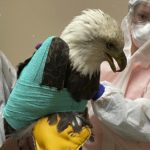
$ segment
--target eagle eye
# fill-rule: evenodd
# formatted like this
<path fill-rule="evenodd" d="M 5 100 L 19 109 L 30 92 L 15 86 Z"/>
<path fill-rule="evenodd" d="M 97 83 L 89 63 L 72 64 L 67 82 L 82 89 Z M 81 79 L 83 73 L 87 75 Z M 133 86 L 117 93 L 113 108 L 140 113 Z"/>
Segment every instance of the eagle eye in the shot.
<path fill-rule="evenodd" d="M 108 49 L 112 49 L 114 46 L 114 44 L 112 43 L 106 43 L 106 48 Z"/>

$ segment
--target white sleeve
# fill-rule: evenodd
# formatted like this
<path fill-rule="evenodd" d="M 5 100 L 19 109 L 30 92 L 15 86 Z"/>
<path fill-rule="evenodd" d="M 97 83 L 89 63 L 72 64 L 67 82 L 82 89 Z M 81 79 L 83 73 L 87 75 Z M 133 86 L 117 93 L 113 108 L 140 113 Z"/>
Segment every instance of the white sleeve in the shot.
<path fill-rule="evenodd" d="M 16 70 L 15 68 L 7 58 L 4 54 L 4 53 L 0 51 L 0 56 L 2 68 L 1 67 L 2 71 L 1 69 L 3 76 L 3 85 L 5 97 L 7 99 L 16 81 Z"/>
<path fill-rule="evenodd" d="M 2 63 L 2 68 L 4 76 L 7 82 L 7 83 L 10 87 L 14 85 L 14 83 L 16 80 L 16 69 L 15 68 L 7 58 L 4 54 L 5 53 L 0 52 L 0 55 Z"/>
<path fill-rule="evenodd" d="M 114 87 L 109 83 L 105 81 L 101 83 L 105 86 L 105 91 L 103 95 L 100 98 L 93 102 L 93 108 L 94 112 L 96 115 L 101 121 L 115 132 L 124 137 L 130 139 L 135 140 L 146 141 L 150 141 L 150 100 L 145 98 L 139 98 L 135 100 L 126 99 L 123 94 L 120 90 Z"/>
<path fill-rule="evenodd" d="M 5 134 L 3 118 L 3 112 L 2 114 L 4 104 L 8 97 L 16 80 L 16 71 L 12 64 L 10 62 L 4 54 L 4 53 L 0 51 L 0 64 L 1 62 L 0 70 L 1 74 L 0 78 L 1 82 L 0 83 L 1 83 L 0 88 L 1 86 L 0 99 L 0 148 L 5 140 Z"/>

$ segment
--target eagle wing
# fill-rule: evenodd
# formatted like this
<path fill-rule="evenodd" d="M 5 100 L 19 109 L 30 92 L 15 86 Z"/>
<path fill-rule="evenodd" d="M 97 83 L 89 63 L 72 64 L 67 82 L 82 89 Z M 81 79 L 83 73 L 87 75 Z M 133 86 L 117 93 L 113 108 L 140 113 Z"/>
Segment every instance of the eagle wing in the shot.
<path fill-rule="evenodd" d="M 50 46 L 44 69 L 43 76 L 42 80 L 41 85 L 45 85 L 51 87 L 55 87 L 59 90 L 61 90 L 64 86 L 67 70 L 67 66 L 69 61 L 69 48 L 66 42 L 64 42 L 61 38 L 57 37 L 54 37 Z"/>

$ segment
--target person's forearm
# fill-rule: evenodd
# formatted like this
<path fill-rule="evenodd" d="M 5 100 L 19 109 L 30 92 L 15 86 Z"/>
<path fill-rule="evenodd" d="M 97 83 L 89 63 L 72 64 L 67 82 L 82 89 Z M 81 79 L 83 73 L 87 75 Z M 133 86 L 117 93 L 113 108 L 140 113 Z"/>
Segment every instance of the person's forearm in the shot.
<path fill-rule="evenodd" d="M 145 107 L 150 106 L 150 100 L 144 98 L 140 98 L 133 101 L 134 100 L 126 99 L 123 94 L 124 93 L 121 93 L 119 89 L 112 87 L 111 84 L 104 83 L 105 89 L 105 91 L 103 95 L 95 101 L 93 103 L 93 108 L 94 112 L 99 119 L 105 124 L 121 135 L 128 137 L 126 138 L 131 138 L 137 140 L 141 140 L 150 141 L 150 119 L 149 121 L 150 116 L 148 116 L 145 112 Z"/>

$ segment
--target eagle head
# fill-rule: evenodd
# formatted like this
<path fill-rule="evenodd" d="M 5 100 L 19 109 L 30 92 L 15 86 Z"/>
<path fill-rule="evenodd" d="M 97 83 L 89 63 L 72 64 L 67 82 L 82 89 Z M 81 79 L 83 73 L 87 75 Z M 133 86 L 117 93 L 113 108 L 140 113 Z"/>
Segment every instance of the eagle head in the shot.
<path fill-rule="evenodd" d="M 99 9 L 87 9 L 89 10 L 84 10 L 81 15 L 75 17 L 71 22 L 64 30 L 61 35 L 61 37 L 68 45 L 70 50 L 69 51 L 69 56 L 71 63 L 72 67 L 83 75 L 88 75 L 92 76 L 95 72 L 99 71 L 100 65 L 103 61 L 108 61 L 111 68 L 114 72 L 119 71 L 122 71 L 126 66 L 126 59 L 125 55 L 123 51 L 124 43 L 123 35 L 119 26 L 115 20 L 110 16 Z M 114 62 L 114 61 L 115 59 L 119 67 L 118 71 Z"/>

